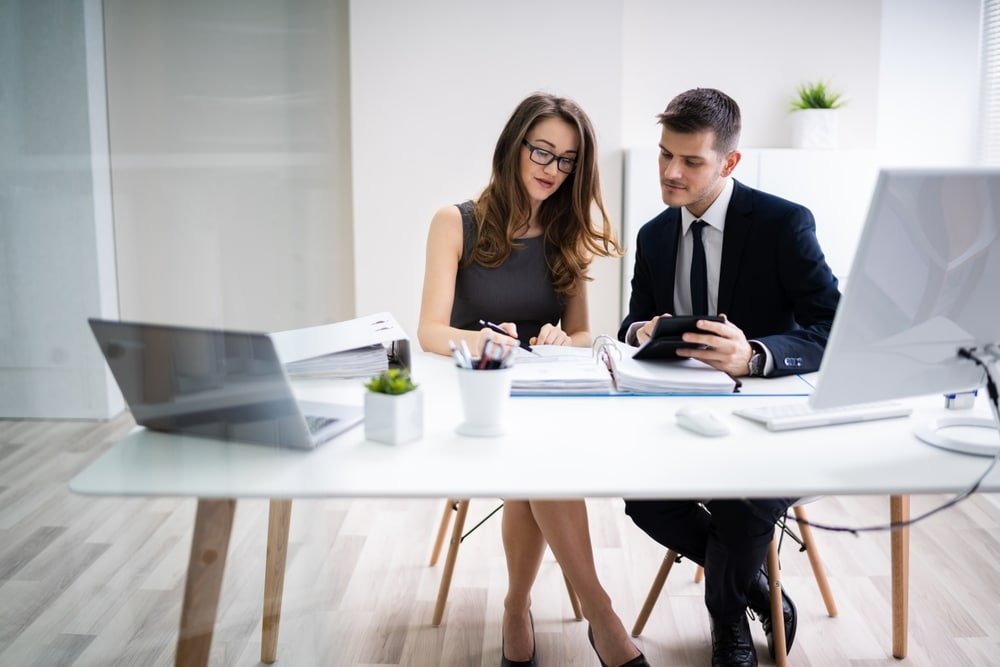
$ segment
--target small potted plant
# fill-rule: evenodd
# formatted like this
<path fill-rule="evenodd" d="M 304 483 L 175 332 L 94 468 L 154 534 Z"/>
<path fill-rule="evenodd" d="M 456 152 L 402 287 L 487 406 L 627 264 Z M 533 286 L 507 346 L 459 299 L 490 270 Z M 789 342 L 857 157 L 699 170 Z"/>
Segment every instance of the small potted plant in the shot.
<path fill-rule="evenodd" d="M 365 395 L 365 434 L 367 439 L 390 444 L 400 444 L 421 438 L 423 428 L 423 407 L 422 394 L 412 381 L 406 369 L 389 369 L 370 379 L 365 385 L 369 391 Z"/>
<path fill-rule="evenodd" d="M 797 148 L 811 148 L 830 149 L 838 147 L 838 109 L 846 103 L 841 93 L 832 91 L 824 80 L 802 84 L 798 87 L 796 96 L 791 103 L 791 110 L 793 114 L 793 146 Z"/>

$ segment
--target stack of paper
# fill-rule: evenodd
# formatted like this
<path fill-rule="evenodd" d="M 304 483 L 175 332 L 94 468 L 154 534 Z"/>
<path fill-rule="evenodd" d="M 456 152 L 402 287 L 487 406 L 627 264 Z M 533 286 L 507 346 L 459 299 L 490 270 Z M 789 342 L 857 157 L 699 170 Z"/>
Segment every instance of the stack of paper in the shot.
<path fill-rule="evenodd" d="M 607 394 L 613 391 L 612 380 L 607 368 L 602 362 L 596 361 L 590 348 L 539 345 L 533 347 L 533 353 L 529 353 L 522 349 L 517 349 L 513 372 L 511 393 L 516 395 L 575 394 Z"/>
<path fill-rule="evenodd" d="M 336 352 L 320 356 L 287 363 L 284 367 L 290 376 L 305 377 L 349 378 L 358 377 L 371 377 L 388 369 L 388 359 L 385 348 L 382 344 L 375 344 L 366 347 Z"/>

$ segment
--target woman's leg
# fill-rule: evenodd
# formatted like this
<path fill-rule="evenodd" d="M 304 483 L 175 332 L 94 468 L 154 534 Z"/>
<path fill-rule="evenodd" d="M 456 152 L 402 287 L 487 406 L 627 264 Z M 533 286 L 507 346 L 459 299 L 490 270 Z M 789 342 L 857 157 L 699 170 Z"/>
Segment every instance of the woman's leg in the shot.
<path fill-rule="evenodd" d="M 530 659 L 534 650 L 529 614 L 531 589 L 541 565 L 545 547 L 545 540 L 535 521 L 528 501 L 505 501 L 502 520 L 502 535 L 508 573 L 508 591 L 504 602 L 503 631 L 503 651 L 507 658 L 514 661 L 526 661 Z"/>
<path fill-rule="evenodd" d="M 597 576 L 589 530 L 586 506 L 583 500 L 564 501 L 529 501 L 533 519 L 574 589 L 580 600 L 583 614 L 591 625 L 597 650 L 602 659 L 610 665 L 619 665 L 639 655 L 620 619 L 614 611 L 610 598 L 600 583 Z"/>

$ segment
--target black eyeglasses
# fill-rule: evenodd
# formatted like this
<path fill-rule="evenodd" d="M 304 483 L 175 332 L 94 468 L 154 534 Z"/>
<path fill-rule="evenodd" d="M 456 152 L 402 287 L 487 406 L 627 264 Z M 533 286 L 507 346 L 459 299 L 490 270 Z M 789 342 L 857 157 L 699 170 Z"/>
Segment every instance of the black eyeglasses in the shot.
<path fill-rule="evenodd" d="M 557 156 L 550 151 L 534 146 L 524 139 L 523 143 L 529 150 L 529 159 L 533 162 L 543 166 L 547 166 L 557 159 L 557 169 L 566 174 L 573 174 L 576 164 L 576 159 Z"/>

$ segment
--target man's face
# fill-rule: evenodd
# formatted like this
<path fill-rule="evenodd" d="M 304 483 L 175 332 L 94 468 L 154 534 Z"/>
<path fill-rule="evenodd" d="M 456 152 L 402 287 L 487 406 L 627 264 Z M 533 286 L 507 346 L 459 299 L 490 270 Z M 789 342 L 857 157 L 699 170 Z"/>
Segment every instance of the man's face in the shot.
<path fill-rule="evenodd" d="M 663 127 L 661 135 L 659 158 L 661 193 L 664 204 L 673 207 L 685 207 L 698 218 L 710 207 L 724 187 L 724 180 L 733 171 L 741 156 L 736 150 L 723 155 L 714 149 L 715 132 L 711 130 L 694 133 L 682 133 Z"/>

